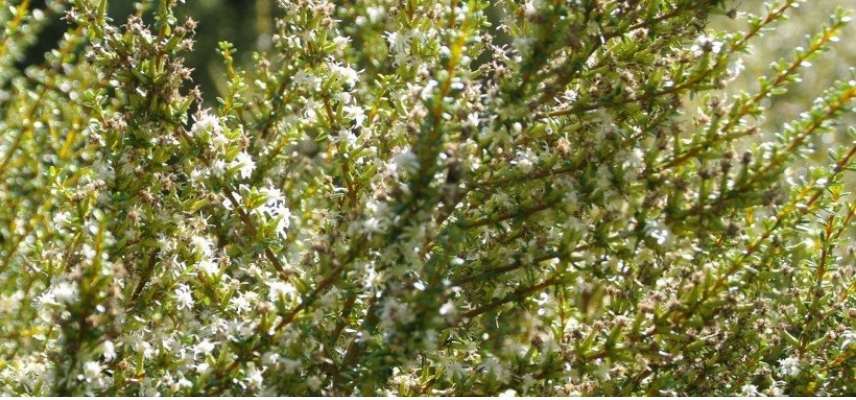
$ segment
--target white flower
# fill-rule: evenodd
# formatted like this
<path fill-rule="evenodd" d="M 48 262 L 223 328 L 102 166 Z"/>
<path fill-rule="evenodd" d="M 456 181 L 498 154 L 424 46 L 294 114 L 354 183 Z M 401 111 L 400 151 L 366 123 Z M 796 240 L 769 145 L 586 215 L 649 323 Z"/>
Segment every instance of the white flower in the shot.
<path fill-rule="evenodd" d="M 499 394 L 498 397 L 503 398 L 511 397 L 515 397 L 517 396 L 517 392 L 513 389 L 509 389 Z"/>
<path fill-rule="evenodd" d="M 358 72 L 349 66 L 343 66 L 337 63 L 330 63 L 329 67 L 334 76 L 339 80 L 347 85 L 347 86 L 352 87 L 357 83 L 359 79 Z"/>
<path fill-rule="evenodd" d="M 193 383 L 191 381 L 184 377 L 182 377 L 177 381 L 177 385 L 182 389 L 186 389 L 191 388 L 193 387 Z"/>
<path fill-rule="evenodd" d="M 722 48 L 723 43 L 714 39 L 707 35 L 700 35 L 696 40 L 690 50 L 696 56 L 700 56 L 708 52 L 710 52 L 714 54 L 718 54 Z"/>
<path fill-rule="evenodd" d="M 178 309 L 181 310 L 188 309 L 192 309 L 195 303 L 190 288 L 185 284 L 179 284 L 175 290 L 175 295 Z"/>
<path fill-rule="evenodd" d="M 213 254 L 213 242 L 208 238 L 204 236 L 197 236 L 199 235 L 191 237 L 191 243 L 194 249 L 204 258 L 210 258 Z"/>
<path fill-rule="evenodd" d="M 343 129 L 339 131 L 338 136 L 334 138 L 335 142 L 343 141 L 350 146 L 354 146 L 357 141 L 357 137 L 352 130 L 348 129 Z"/>
<path fill-rule="evenodd" d="M 778 361 L 782 373 L 787 376 L 793 377 L 799 375 L 800 371 L 800 362 L 799 358 L 794 356 L 789 357 Z"/>
<path fill-rule="evenodd" d="M 265 195 L 265 202 L 262 208 L 262 212 L 272 216 L 290 215 L 290 210 L 285 205 L 286 200 L 281 191 L 275 188 L 264 188 L 259 191 Z"/>
<path fill-rule="evenodd" d="M 227 164 L 222 159 L 218 159 L 214 161 L 209 169 L 210 170 L 210 174 L 216 176 L 222 176 L 226 170 L 227 166 Z"/>
<path fill-rule="evenodd" d="M 754 385 L 750 384 L 746 384 L 741 387 L 741 394 L 744 396 L 759 396 L 758 388 Z"/>
<path fill-rule="evenodd" d="M 380 6 L 373 7 L 367 7 L 366 12 L 370 22 L 375 23 L 379 21 L 385 14 L 386 12 L 384 8 Z"/>
<path fill-rule="evenodd" d="M 210 365 L 206 362 L 204 362 L 197 365 L 196 364 L 195 370 L 198 372 L 196 373 L 202 374 L 206 372 L 210 367 Z"/>
<path fill-rule="evenodd" d="M 202 259 L 198 264 L 198 268 L 206 274 L 210 276 L 218 275 L 219 271 L 219 265 L 214 261 L 210 259 Z"/>
<path fill-rule="evenodd" d="M 256 165 L 251 156 L 247 153 L 242 151 L 236 156 L 234 161 L 231 163 L 230 167 L 238 169 L 241 177 L 245 179 L 249 178 L 252 174 L 255 169 Z"/>
<path fill-rule="evenodd" d="M 321 84 L 322 83 L 321 79 L 313 75 L 308 74 L 302 70 L 296 73 L 294 77 L 295 84 L 306 89 L 311 91 L 315 91 L 320 90 Z"/>
<path fill-rule="evenodd" d="M 407 37 L 398 32 L 387 32 L 383 35 L 386 37 L 390 50 L 394 52 L 401 52 L 406 50 L 407 41 Z"/>
<path fill-rule="evenodd" d="M 290 225 L 291 212 L 285 205 L 285 198 L 280 190 L 275 188 L 264 188 L 259 191 L 264 194 L 266 198 L 265 203 L 261 208 L 261 212 L 273 218 L 277 218 L 276 232 L 282 237 L 286 237 L 286 232 Z"/>
<path fill-rule="evenodd" d="M 296 298 L 298 294 L 297 289 L 291 284 L 287 282 L 279 281 L 273 281 L 275 282 L 268 283 L 269 291 L 268 295 L 271 302 L 277 302 L 281 299 L 291 300 Z"/>
<path fill-rule="evenodd" d="M 72 303 L 76 301 L 78 297 L 78 291 L 76 286 L 70 282 L 64 281 L 57 284 L 51 291 L 51 296 L 54 301 L 60 304 L 67 304 Z"/>
<path fill-rule="evenodd" d="M 213 351 L 216 345 L 210 341 L 206 338 L 199 342 L 193 347 L 193 351 L 194 355 L 207 355 Z"/>
<path fill-rule="evenodd" d="M 115 347 L 112 341 L 106 340 L 101 347 L 102 355 L 107 362 L 113 361 L 116 357 Z"/>
<path fill-rule="evenodd" d="M 375 233 L 380 232 L 381 228 L 381 222 L 377 217 L 371 217 L 363 221 L 363 228 L 366 233 Z"/>
<path fill-rule="evenodd" d="M 528 0 L 523 6 L 524 16 L 531 17 L 537 14 L 538 9 L 541 5 L 541 1 L 537 0 Z"/>
<path fill-rule="evenodd" d="M 229 303 L 229 307 L 239 314 L 244 313 L 250 310 L 257 299 L 258 294 L 254 292 L 246 292 L 232 298 Z"/>
<path fill-rule="evenodd" d="M 91 262 L 95 257 L 97 253 L 96 252 L 94 248 L 93 248 L 88 244 L 83 244 L 81 247 L 80 253 L 83 259 L 89 262 Z"/>
<path fill-rule="evenodd" d="M 432 79 L 421 89 L 420 94 L 420 98 L 427 101 L 432 97 L 434 89 L 438 86 L 438 82 L 436 80 Z"/>
<path fill-rule="evenodd" d="M 535 154 L 530 148 L 525 151 L 518 151 L 516 159 L 512 162 L 515 164 L 525 173 L 530 173 L 534 168 L 537 158 Z"/>
<path fill-rule="evenodd" d="M 264 380 L 263 375 L 264 369 L 259 369 L 252 363 L 250 363 L 248 368 L 246 374 L 245 380 L 251 387 L 258 388 L 262 386 Z"/>
<path fill-rule="evenodd" d="M 70 219 L 70 213 L 66 211 L 61 211 L 54 215 L 53 220 L 54 225 L 58 227 L 61 227 L 68 223 Z"/>
<path fill-rule="evenodd" d="M 201 112 L 199 116 L 194 116 L 194 123 L 191 128 L 190 133 L 194 136 L 198 136 L 202 133 L 208 133 L 213 137 L 217 137 L 222 135 L 222 129 L 219 118 L 206 109 Z"/>
<path fill-rule="evenodd" d="M 479 114 L 475 112 L 468 114 L 466 119 L 463 124 L 465 127 L 476 128 L 479 126 Z"/>
<path fill-rule="evenodd" d="M 84 364 L 83 370 L 84 374 L 87 381 L 91 381 L 99 379 L 101 375 L 103 368 L 98 362 L 94 361 L 89 361 Z"/>
<path fill-rule="evenodd" d="M 394 176 L 398 176 L 404 173 L 415 171 L 419 166 L 419 162 L 416 154 L 409 150 L 400 152 L 394 156 L 391 163 L 388 168 L 389 172 Z"/>
<path fill-rule="evenodd" d="M 408 304 L 400 302 L 398 300 L 390 298 L 385 301 L 381 313 L 381 325 L 389 328 L 394 326 L 398 323 L 406 324 L 412 321 L 414 317 Z"/>
<path fill-rule="evenodd" d="M 659 245 L 663 245 L 667 243 L 671 236 L 671 231 L 666 225 L 659 222 L 648 221 L 645 229 L 646 233 L 652 237 Z"/>
<path fill-rule="evenodd" d="M 343 110 L 349 119 L 354 120 L 357 126 L 362 126 L 366 118 L 366 115 L 362 107 L 355 105 L 348 105 L 343 108 Z"/>
<path fill-rule="evenodd" d="M 343 36 L 338 36 L 333 39 L 333 42 L 339 52 L 343 50 L 348 46 L 351 40 L 349 37 Z"/>
<path fill-rule="evenodd" d="M 784 396 L 784 392 L 783 388 L 784 382 L 780 381 L 773 381 L 772 385 L 767 389 L 767 393 L 769 396 L 780 397 Z"/>
<path fill-rule="evenodd" d="M 145 340 L 143 339 L 141 335 L 134 335 L 129 338 L 129 343 L 131 344 L 133 351 L 137 353 L 142 354 L 145 359 L 150 359 L 157 355 L 158 351 Z"/>

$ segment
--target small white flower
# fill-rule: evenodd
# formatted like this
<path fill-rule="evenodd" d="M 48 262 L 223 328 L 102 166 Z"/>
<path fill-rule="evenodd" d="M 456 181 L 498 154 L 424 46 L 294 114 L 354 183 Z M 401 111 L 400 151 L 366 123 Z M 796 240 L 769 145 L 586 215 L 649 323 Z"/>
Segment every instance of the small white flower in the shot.
<path fill-rule="evenodd" d="M 194 117 L 194 124 L 192 125 L 190 133 L 194 136 L 198 136 L 203 133 L 208 133 L 213 137 L 222 136 L 222 127 L 219 118 L 208 110 L 203 110 L 198 117 Z"/>
<path fill-rule="evenodd" d="M 188 309 L 192 309 L 195 303 L 190 288 L 185 284 L 179 284 L 175 290 L 175 295 L 178 309 L 181 310 Z"/>
<path fill-rule="evenodd" d="M 305 71 L 301 70 L 295 74 L 294 79 L 295 84 L 306 89 L 311 91 L 315 91 L 320 90 L 322 80 L 314 75 L 307 74 Z"/>
<path fill-rule="evenodd" d="M 255 169 L 256 165 L 252 158 L 248 153 L 244 152 L 240 152 L 235 158 L 235 159 L 231 164 L 231 168 L 237 168 L 241 177 L 245 179 L 249 178 L 252 174 Z"/>
<path fill-rule="evenodd" d="M 99 379 L 101 375 L 103 368 L 99 362 L 93 361 L 89 361 L 84 364 L 83 370 L 84 374 L 87 381 L 91 381 Z"/>
<path fill-rule="evenodd" d="M 400 302 L 395 299 L 387 299 L 384 303 L 381 312 L 381 325 L 389 328 L 395 326 L 397 323 L 406 324 L 412 321 L 414 317 L 408 304 Z"/>
<path fill-rule="evenodd" d="M 375 217 L 371 217 L 362 222 L 363 228 L 366 233 L 375 233 L 380 232 L 381 228 L 381 223 L 379 219 Z"/>
<path fill-rule="evenodd" d="M 219 265 L 214 261 L 210 259 L 202 259 L 198 264 L 198 268 L 206 274 L 210 276 L 218 275 L 219 271 Z"/>
<path fill-rule="evenodd" d="M 135 335 L 130 338 L 130 343 L 134 352 L 142 354 L 145 359 L 150 359 L 157 355 L 158 351 L 149 343 L 143 339 L 141 335 Z"/>
<path fill-rule="evenodd" d="M 362 126 L 366 118 L 366 115 L 362 107 L 355 105 L 348 105 L 343 108 L 343 110 L 349 119 L 354 120 L 357 126 Z"/>
<path fill-rule="evenodd" d="M 392 162 L 389 166 L 389 170 L 392 175 L 398 176 L 404 173 L 415 171 L 419 166 L 419 162 L 416 154 L 409 150 L 407 150 L 399 153 L 393 157 Z"/>
<path fill-rule="evenodd" d="M 78 291 L 76 286 L 70 282 L 64 281 L 57 284 L 51 291 L 53 300 L 60 304 L 67 304 L 72 303 L 76 301 L 78 297 Z"/>
<path fill-rule="evenodd" d="M 258 295 L 254 292 L 246 292 L 232 298 L 229 305 L 231 309 L 240 314 L 246 312 L 250 310 L 257 299 Z"/>
<path fill-rule="evenodd" d="M 116 357 L 115 347 L 112 341 L 106 340 L 101 347 L 102 355 L 107 362 L 113 361 Z"/>
<path fill-rule="evenodd" d="M 692 53 L 696 56 L 700 56 L 704 54 L 709 52 L 714 54 L 718 54 L 722 50 L 723 43 L 714 39 L 707 35 L 702 35 L 697 38 L 695 42 L 691 48 Z"/>
<path fill-rule="evenodd" d="M 199 364 L 195 366 L 196 372 L 200 374 L 204 374 L 210 367 L 210 365 L 206 362 L 204 362 Z"/>
<path fill-rule="evenodd" d="M 61 211 L 54 215 L 53 220 L 54 225 L 58 227 L 61 227 L 65 225 L 69 222 L 71 216 L 69 212 L 65 211 Z"/>
<path fill-rule="evenodd" d="M 191 388 L 193 387 L 193 383 L 185 377 L 181 377 L 177 382 L 177 386 L 178 384 L 179 388 L 186 389 Z"/>
<path fill-rule="evenodd" d="M 191 237 L 191 243 L 194 249 L 204 258 L 210 258 L 213 254 L 213 242 L 208 238 L 204 236 L 197 236 L 199 235 Z"/>
<path fill-rule="evenodd" d="M 345 66 L 335 63 L 331 63 L 329 67 L 334 76 L 349 87 L 353 87 L 357 83 L 359 79 L 358 72 L 349 66 Z"/>
<path fill-rule="evenodd" d="M 750 384 L 746 384 L 741 387 L 741 394 L 745 396 L 750 396 L 752 397 L 759 396 L 758 388 L 754 385 Z"/>
<path fill-rule="evenodd" d="M 531 17 L 537 14 L 538 9 L 541 5 L 541 1 L 537 0 L 528 0 L 523 6 L 524 16 Z"/>
<path fill-rule="evenodd" d="M 343 141 L 350 146 L 354 146 L 357 141 L 357 137 L 352 130 L 348 129 L 343 129 L 339 131 L 338 135 L 335 139 L 335 142 Z"/>
<path fill-rule="evenodd" d="M 453 302 L 449 301 L 442 305 L 439 310 L 440 315 L 449 315 L 454 313 L 455 311 L 455 306 Z"/>
<path fill-rule="evenodd" d="M 786 383 L 782 381 L 776 381 L 774 380 L 771 385 L 767 390 L 767 395 L 776 397 L 780 397 L 784 396 L 784 391 L 783 387 Z"/>
<path fill-rule="evenodd" d="M 264 369 L 259 369 L 251 362 L 246 372 L 245 380 L 251 387 L 256 388 L 260 388 L 263 384 L 263 375 Z"/>
<path fill-rule="evenodd" d="M 512 162 L 515 164 L 525 173 L 530 173 L 534 168 L 537 158 L 535 154 L 530 148 L 525 151 L 518 151 L 516 159 Z"/>
<path fill-rule="evenodd" d="M 466 119 L 463 124 L 465 127 L 476 128 L 479 126 L 479 114 L 475 112 L 468 114 Z"/>
<path fill-rule="evenodd" d="M 646 233 L 652 237 L 660 245 L 665 245 L 671 237 L 671 231 L 666 225 L 659 222 L 648 221 L 647 226 L 645 228 Z"/>
<path fill-rule="evenodd" d="M 227 166 L 227 164 L 221 159 L 216 159 L 212 164 L 210 168 L 210 174 L 216 176 L 221 176 L 225 173 Z"/>
<path fill-rule="evenodd" d="M 193 351 L 194 355 L 207 355 L 211 353 L 215 347 L 215 343 L 210 342 L 207 338 L 204 339 L 193 347 Z"/>
<path fill-rule="evenodd" d="M 333 39 L 333 42 L 336 47 L 338 51 L 342 51 L 349 45 L 350 41 L 351 41 L 349 37 L 343 36 L 338 36 Z"/>
<path fill-rule="evenodd" d="M 800 362 L 799 358 L 794 356 L 789 357 L 778 361 L 782 373 L 787 376 L 793 377 L 799 375 L 800 371 Z"/>
<path fill-rule="evenodd" d="M 430 99 L 433 95 L 434 89 L 438 86 L 438 82 L 436 80 L 432 79 L 421 89 L 420 94 L 420 98 L 426 101 Z"/>
<path fill-rule="evenodd" d="M 268 297 L 271 302 L 277 302 L 284 298 L 287 301 L 294 299 L 298 296 L 298 292 L 296 288 L 291 284 L 287 282 L 279 281 L 276 281 L 268 283 L 269 289 Z"/>
<path fill-rule="evenodd" d="M 498 397 L 502 398 L 515 397 L 517 396 L 517 392 L 513 389 L 509 389 L 505 391 L 501 393 L 500 393 Z"/>
<path fill-rule="evenodd" d="M 390 51 L 397 54 L 401 53 L 405 53 L 407 50 L 408 41 L 408 37 L 398 32 L 386 32 L 385 36 L 389 45 Z"/>
<path fill-rule="evenodd" d="M 375 23 L 379 21 L 384 16 L 386 12 L 384 8 L 380 6 L 373 7 L 367 7 L 366 12 L 370 22 Z"/>
<path fill-rule="evenodd" d="M 83 244 L 81 247 L 80 253 L 83 259 L 89 262 L 91 262 L 95 257 L 97 253 L 96 252 L 94 248 L 93 248 L 88 244 Z"/>

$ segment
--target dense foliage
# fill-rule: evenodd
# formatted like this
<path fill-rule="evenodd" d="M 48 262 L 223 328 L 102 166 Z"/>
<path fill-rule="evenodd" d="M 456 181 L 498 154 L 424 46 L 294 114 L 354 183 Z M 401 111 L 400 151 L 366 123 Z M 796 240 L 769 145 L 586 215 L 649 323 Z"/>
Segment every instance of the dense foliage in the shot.
<path fill-rule="evenodd" d="M 800 75 L 836 40 L 849 18 L 838 10 L 788 57 L 773 63 L 747 92 L 729 91 L 752 45 L 778 39 L 772 31 L 801 1 L 776 0 L 755 16 L 724 0 L 434 0 L 279 1 L 268 50 L 254 53 L 250 64 L 236 62 L 234 45 L 222 41 L 223 92 L 214 107 L 206 107 L 183 59 L 194 52 L 195 20 L 175 17 L 186 5 L 177 0 L 142 2 L 125 22 L 110 19 L 107 0 L 56 1 L 42 11 L 25 0 L 1 3 L 0 70 L 0 394 L 116 395 L 267 394 L 413 395 L 494 394 L 570 395 L 771 394 L 843 395 L 856 393 L 856 259 L 852 226 L 856 205 L 844 182 L 856 167 L 856 129 L 842 124 L 856 99 L 856 74 L 831 86 L 790 123 L 769 127 L 770 102 L 799 85 Z M 48 21 L 63 17 L 69 29 L 40 65 L 18 63 Z M 741 21 L 743 31 L 710 29 L 714 17 Z M 814 163 L 819 142 L 829 149 L 827 159 Z"/>

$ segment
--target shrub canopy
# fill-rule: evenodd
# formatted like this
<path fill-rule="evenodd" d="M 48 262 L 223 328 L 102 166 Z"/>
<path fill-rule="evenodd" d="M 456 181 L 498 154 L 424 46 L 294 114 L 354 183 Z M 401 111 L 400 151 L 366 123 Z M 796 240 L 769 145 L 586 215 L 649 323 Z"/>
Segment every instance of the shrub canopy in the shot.
<path fill-rule="evenodd" d="M 458 394 L 611 395 L 856 394 L 856 260 L 852 245 L 856 205 L 843 183 L 856 162 L 856 129 L 835 123 L 854 106 L 856 80 L 841 81 L 826 89 L 797 119 L 772 130 L 764 123 L 770 101 L 796 86 L 808 63 L 834 43 L 849 17 L 837 11 L 788 57 L 773 63 L 748 92 L 728 91 L 753 43 L 777 39 L 772 30 L 801 2 L 779 0 L 754 16 L 723 0 L 537 0 L 279 1 L 268 50 L 254 53 L 250 65 L 236 62 L 234 45 L 222 41 L 223 94 L 207 108 L 183 59 L 193 53 L 195 20 L 175 17 L 183 0 L 144 1 L 125 22 L 110 19 L 106 0 L 57 1 L 42 11 L 23 1 L 2 2 L 0 52 L 0 395 L 214 395 L 225 394 L 454 395 Z M 69 29 L 41 64 L 22 67 L 19 62 L 48 21 L 64 17 Z M 708 27 L 713 16 L 745 21 L 745 31 L 719 31 Z M 824 161 L 811 161 L 820 139 L 841 136 Z"/>

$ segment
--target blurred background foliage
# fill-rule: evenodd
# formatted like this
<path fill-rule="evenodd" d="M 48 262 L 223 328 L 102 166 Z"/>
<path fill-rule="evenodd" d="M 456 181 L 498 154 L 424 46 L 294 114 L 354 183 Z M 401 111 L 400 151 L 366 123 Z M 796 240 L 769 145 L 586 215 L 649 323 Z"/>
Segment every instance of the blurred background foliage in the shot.
<path fill-rule="evenodd" d="M 829 50 L 813 60 L 801 70 L 801 82 L 794 82 L 788 88 L 788 93 L 767 99 L 769 106 L 760 125 L 768 140 L 774 139 L 774 132 L 780 132 L 787 123 L 798 118 L 800 113 L 807 111 L 816 98 L 836 81 L 856 79 L 856 19 L 845 27 L 837 41 Z M 837 8 L 849 9 L 851 17 L 856 18 L 856 0 L 807 0 L 791 12 L 788 19 L 778 25 L 759 40 L 755 40 L 751 48 L 752 52 L 743 57 L 744 71 L 729 87 L 729 92 L 736 93 L 740 91 L 753 92 L 759 87 L 759 77 L 771 73 L 771 64 L 777 60 L 790 59 L 797 46 L 807 46 L 809 36 L 816 34 Z M 848 127 L 856 127 L 856 113 L 846 113 L 841 117 L 838 129 L 816 136 L 813 144 L 817 149 L 808 160 L 795 164 L 805 168 L 816 166 L 827 166 L 831 163 L 827 151 L 837 146 L 850 146 L 846 131 Z M 747 27 L 746 19 L 738 14 L 735 18 L 719 17 L 711 22 L 711 28 L 725 30 L 743 30 Z M 765 1 L 757 0 L 737 0 L 734 8 L 741 13 L 763 14 Z M 856 179 L 852 175 L 845 178 L 851 188 L 856 188 Z M 851 235 L 856 234 L 856 226 L 850 230 Z M 850 247 L 852 252 L 856 247 Z"/>
<path fill-rule="evenodd" d="M 775 61 L 790 58 L 796 47 L 806 45 L 809 37 L 819 31 L 820 25 L 826 22 L 837 8 L 849 9 L 853 13 L 856 9 L 856 0 L 808 0 L 789 14 L 789 19 L 776 27 L 775 31 L 769 32 L 760 40 L 756 40 L 752 46 L 752 52 L 743 58 L 745 69 L 740 77 L 730 85 L 731 92 L 743 91 L 751 92 L 757 89 L 759 77 L 770 73 L 770 64 Z M 824 53 L 801 71 L 802 81 L 790 85 L 788 94 L 768 99 L 769 107 L 763 127 L 765 131 L 779 132 L 783 125 L 808 109 L 814 99 L 834 82 L 840 80 L 856 79 L 852 70 L 856 65 L 856 24 L 850 23 L 841 34 L 838 42 L 833 45 L 831 51 Z M 746 28 L 745 18 L 738 17 L 733 19 L 719 17 L 711 23 L 713 29 L 731 30 L 741 30 Z M 735 4 L 737 11 L 762 14 L 765 1 L 756 0 L 738 0 Z M 844 129 L 839 129 L 838 136 L 831 134 L 819 138 L 817 145 L 825 148 L 834 141 L 844 140 Z M 843 115 L 845 124 L 856 124 L 856 117 L 852 113 Z M 826 152 L 818 152 L 818 156 L 823 156 Z"/>

